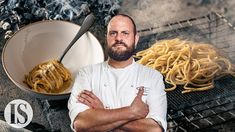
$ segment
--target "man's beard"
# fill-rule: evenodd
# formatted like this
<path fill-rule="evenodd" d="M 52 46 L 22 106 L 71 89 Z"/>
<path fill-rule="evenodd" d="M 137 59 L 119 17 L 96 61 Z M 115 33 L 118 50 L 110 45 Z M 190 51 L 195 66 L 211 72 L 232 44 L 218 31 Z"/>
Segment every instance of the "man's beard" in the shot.
<path fill-rule="evenodd" d="M 134 43 L 131 47 L 128 47 L 126 43 L 118 41 L 116 42 L 110 47 L 108 47 L 108 56 L 112 59 L 118 61 L 123 61 L 128 60 L 134 53 L 135 47 Z M 126 47 L 126 50 L 122 51 L 114 50 L 111 48 L 116 46 L 118 45 L 122 45 Z"/>

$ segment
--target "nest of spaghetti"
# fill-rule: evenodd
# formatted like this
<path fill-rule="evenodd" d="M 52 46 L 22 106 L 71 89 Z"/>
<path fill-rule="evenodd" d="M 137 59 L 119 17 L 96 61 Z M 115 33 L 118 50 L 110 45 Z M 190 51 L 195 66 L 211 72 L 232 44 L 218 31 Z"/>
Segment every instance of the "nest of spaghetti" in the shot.
<path fill-rule="evenodd" d="M 72 82 L 71 74 L 67 68 L 65 68 L 63 64 L 56 60 L 51 60 L 46 62 L 45 62 L 36 66 L 30 71 L 28 75 L 25 75 L 25 79 L 23 82 L 25 83 L 33 90 L 40 93 L 60 93 L 64 91 L 68 88 L 69 88 Z"/>
<path fill-rule="evenodd" d="M 182 85 L 184 90 L 183 89 L 182 93 L 186 93 L 198 91 L 203 91 L 208 90 L 214 88 L 214 81 L 226 75 L 231 75 L 235 77 L 235 69 L 233 64 L 225 57 L 221 55 L 218 50 L 212 44 L 199 43 L 191 41 L 184 40 L 178 38 L 158 41 L 149 48 L 148 49 L 137 52 L 135 57 L 139 59 L 138 61 L 139 63 L 160 71 L 164 75 L 165 81 L 170 87 L 166 88 L 165 91 L 172 91 L 176 89 L 178 85 Z"/>

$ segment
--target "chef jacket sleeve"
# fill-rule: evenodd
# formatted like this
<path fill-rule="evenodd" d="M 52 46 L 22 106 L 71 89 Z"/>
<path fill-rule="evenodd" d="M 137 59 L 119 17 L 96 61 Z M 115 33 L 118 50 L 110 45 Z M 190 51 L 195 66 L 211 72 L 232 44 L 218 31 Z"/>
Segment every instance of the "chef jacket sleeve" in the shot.
<path fill-rule="evenodd" d="M 88 109 L 90 108 L 88 106 L 83 104 L 79 102 L 78 103 L 77 97 L 84 89 L 85 91 L 85 89 L 90 91 L 91 90 L 89 82 L 89 77 L 88 70 L 86 69 L 81 69 L 78 73 L 75 79 L 72 89 L 70 97 L 68 103 L 69 115 L 71 122 L 71 127 L 73 131 L 75 131 L 73 125 L 75 119 L 79 113 L 84 111 Z"/>
<path fill-rule="evenodd" d="M 167 122 L 166 118 L 167 110 L 167 101 L 166 92 L 164 91 L 165 87 L 163 80 L 163 76 L 159 73 L 155 75 L 157 76 L 153 76 L 152 79 L 151 85 L 152 83 L 152 85 L 147 98 L 147 103 L 149 107 L 149 113 L 146 118 L 151 118 L 157 122 L 164 130 L 165 132 L 167 128 Z"/>

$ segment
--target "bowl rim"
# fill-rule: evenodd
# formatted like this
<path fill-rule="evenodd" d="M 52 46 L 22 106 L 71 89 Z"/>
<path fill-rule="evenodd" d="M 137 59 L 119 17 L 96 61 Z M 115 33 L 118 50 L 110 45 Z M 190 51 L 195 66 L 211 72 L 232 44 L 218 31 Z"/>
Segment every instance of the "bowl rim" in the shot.
<path fill-rule="evenodd" d="M 20 29 L 13 33 L 13 35 L 8 39 L 6 41 L 3 47 L 1 61 L 2 59 L 2 65 L 4 70 L 8 77 L 13 83 L 15 85 L 22 90 L 27 92 L 32 93 L 32 94 L 37 96 L 37 94 L 39 98 L 51 98 L 56 97 L 53 99 L 59 99 L 68 97 L 71 93 L 71 91 L 64 93 L 43 93 L 37 92 L 33 90 L 28 87 L 26 87 L 18 84 L 20 84 L 19 82 L 14 80 L 7 69 L 5 65 L 5 58 L 4 60 L 5 53 L 4 55 L 7 46 L 9 42 L 13 37 L 14 36 L 24 29 L 32 26 L 37 24 L 44 23 L 49 23 L 56 22 L 67 23 L 72 24 L 79 27 L 80 28 L 81 26 L 75 23 L 69 21 L 63 20 L 41 20 L 43 21 L 39 21 L 31 23 L 20 28 Z M 95 35 L 93 35 L 88 29 L 88 33 L 90 33 L 99 43 L 103 51 L 103 62 L 105 58 L 104 50 L 102 46 Z M 71 85 L 73 85 L 72 83 Z"/>

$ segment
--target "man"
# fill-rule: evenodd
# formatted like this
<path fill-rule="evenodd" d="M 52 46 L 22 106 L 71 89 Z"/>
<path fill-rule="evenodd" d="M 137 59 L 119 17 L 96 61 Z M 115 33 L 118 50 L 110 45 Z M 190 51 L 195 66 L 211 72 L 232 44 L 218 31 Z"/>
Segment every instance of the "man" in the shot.
<path fill-rule="evenodd" d="M 86 67 L 80 70 L 76 77 L 75 81 L 68 104 L 70 119 L 71 117 L 71 126 L 73 130 L 86 132 L 91 131 L 99 131 L 101 132 L 110 131 L 157 132 L 162 130 L 166 131 L 166 116 L 167 106 L 166 95 L 164 88 L 163 78 L 161 74 L 155 70 L 149 68 L 141 65 L 135 62 L 132 56 L 139 37 L 136 33 L 136 27 L 134 21 L 127 15 L 120 14 L 113 17 L 110 21 L 107 28 L 107 42 L 108 60 L 102 63 Z"/>

